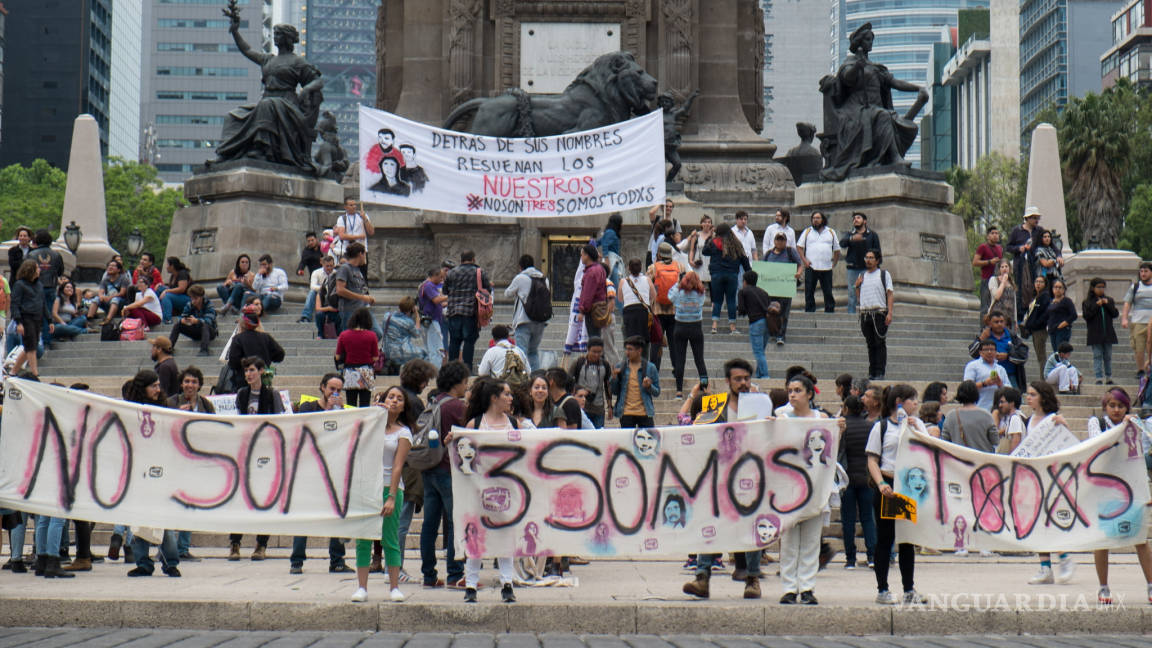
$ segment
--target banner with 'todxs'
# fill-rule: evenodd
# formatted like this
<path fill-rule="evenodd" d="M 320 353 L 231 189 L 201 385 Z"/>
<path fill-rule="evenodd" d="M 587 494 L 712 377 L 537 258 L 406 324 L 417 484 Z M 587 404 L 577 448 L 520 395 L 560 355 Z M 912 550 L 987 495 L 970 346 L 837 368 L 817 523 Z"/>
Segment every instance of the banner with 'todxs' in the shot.
<path fill-rule="evenodd" d="M 822 514 L 832 492 L 839 433 L 836 421 L 827 419 L 783 419 L 696 426 L 627 429 L 575 430 L 552 429 L 491 431 L 454 428 L 450 445 L 456 541 L 468 557 L 499 556 L 593 555 L 603 557 L 681 556 L 686 553 L 752 550 L 765 547 L 796 522 Z"/>
<path fill-rule="evenodd" d="M 661 110 L 594 130 L 547 137 L 523 138 L 489 137 L 441 129 L 361 105 L 359 111 L 360 201 L 450 213 L 519 217 L 575 216 L 606 213 L 662 204 L 665 198 L 663 119 Z"/>
<path fill-rule="evenodd" d="M 0 507 L 80 520 L 192 531 L 379 538 L 384 485 L 382 473 L 386 414 L 382 408 L 269 416 L 216 416 L 125 402 L 90 393 L 11 378 L 6 384 L 0 441 Z"/>

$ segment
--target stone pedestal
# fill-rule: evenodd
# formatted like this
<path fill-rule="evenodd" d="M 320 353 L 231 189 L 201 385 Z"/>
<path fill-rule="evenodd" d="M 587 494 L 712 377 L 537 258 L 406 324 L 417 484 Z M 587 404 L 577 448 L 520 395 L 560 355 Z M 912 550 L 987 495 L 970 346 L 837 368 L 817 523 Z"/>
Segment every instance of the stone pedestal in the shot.
<path fill-rule="evenodd" d="M 75 119 L 70 155 L 60 235 L 53 247 L 61 251 L 66 251 L 63 236 L 65 226 L 74 221 L 81 229 L 82 238 L 75 255 L 76 270 L 73 275 L 74 280 L 85 282 L 94 282 L 99 280 L 109 260 L 116 252 L 108 242 L 102 163 L 97 122 L 91 115 L 83 114 Z"/>
<path fill-rule="evenodd" d="M 896 285 L 897 302 L 975 310 L 980 304 L 973 292 L 973 283 L 965 229 L 961 218 L 947 211 L 953 202 L 953 189 L 936 174 L 906 170 L 878 169 L 873 173 L 856 174 L 841 182 L 812 182 L 796 187 L 792 223 L 800 234 L 809 223 L 812 211 L 822 211 L 839 237 L 851 227 L 851 214 L 858 211 L 868 214 L 870 226 L 880 237 L 883 254 L 883 268 L 889 271 Z M 836 267 L 835 286 L 846 288 L 845 264 L 841 261 Z"/>
<path fill-rule="evenodd" d="M 1124 250 L 1091 249 L 1067 256 L 1062 272 L 1066 281 L 1067 295 L 1076 304 L 1078 309 L 1088 294 L 1091 279 L 1098 277 L 1105 279 L 1107 283 L 1107 293 L 1116 300 L 1118 308 L 1125 292 L 1136 277 L 1141 258 L 1135 253 Z"/>
<path fill-rule="evenodd" d="M 1059 234 L 1062 242 L 1062 254 L 1067 258 L 1072 252 L 1070 235 L 1068 229 L 1057 134 L 1056 130 L 1051 124 L 1041 123 L 1033 131 L 1031 143 L 1026 194 L 1026 205 L 1038 207 L 1041 214 L 1041 227 Z"/>
<path fill-rule="evenodd" d="M 191 176 L 184 184 L 185 197 L 191 204 L 174 213 L 168 244 L 168 254 L 180 257 L 189 267 L 193 278 L 211 288 L 213 282 L 224 278 L 242 252 L 250 255 L 255 270 L 259 256 L 266 253 L 272 256 L 276 265 L 286 271 L 290 282 L 307 285 L 308 278 L 295 276 L 305 231 L 320 231 L 333 223 L 341 208 L 345 190 L 335 181 L 308 177 L 281 170 L 274 165 L 251 163 L 228 163 L 211 167 L 212 171 Z"/>

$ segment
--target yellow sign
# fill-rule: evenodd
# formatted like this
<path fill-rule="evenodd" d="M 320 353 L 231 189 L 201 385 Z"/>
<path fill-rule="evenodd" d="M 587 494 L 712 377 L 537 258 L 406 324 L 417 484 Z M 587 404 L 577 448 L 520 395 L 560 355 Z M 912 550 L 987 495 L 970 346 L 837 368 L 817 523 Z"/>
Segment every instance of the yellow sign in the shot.
<path fill-rule="evenodd" d="M 319 398 L 309 395 L 301 395 L 299 402 L 302 404 L 306 402 L 318 402 Z M 356 407 L 348 404 L 344 404 L 343 409 L 356 409 Z"/>
<path fill-rule="evenodd" d="M 694 421 L 695 425 L 715 423 L 723 411 L 727 402 L 728 392 L 724 391 L 725 392 L 703 396 L 701 402 L 701 411 Z"/>
<path fill-rule="evenodd" d="M 906 520 L 916 524 L 917 518 L 916 502 L 910 497 L 899 493 L 893 492 L 892 496 L 888 497 L 882 497 L 880 515 L 881 519 Z"/>

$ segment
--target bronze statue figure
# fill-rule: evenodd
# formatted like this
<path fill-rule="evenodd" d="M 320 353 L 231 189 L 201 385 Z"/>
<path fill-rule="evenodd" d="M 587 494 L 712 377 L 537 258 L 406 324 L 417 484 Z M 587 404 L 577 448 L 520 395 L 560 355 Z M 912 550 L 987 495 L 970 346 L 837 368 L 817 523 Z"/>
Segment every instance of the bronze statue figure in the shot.
<path fill-rule="evenodd" d="M 350 166 L 349 160 L 340 143 L 336 118 L 330 111 L 323 111 L 316 128 L 322 140 L 314 157 L 318 176 L 340 181 Z"/>
<path fill-rule="evenodd" d="M 657 99 L 657 105 L 663 112 L 665 151 L 666 161 L 672 165 L 666 177 L 666 182 L 673 182 L 681 169 L 681 162 L 678 150 L 682 142 L 681 131 L 684 122 L 690 112 L 692 103 L 699 94 L 699 90 L 695 90 L 679 108 L 675 107 L 674 97 L 669 93 L 663 93 Z"/>
<path fill-rule="evenodd" d="M 299 42 L 299 34 L 293 26 L 283 24 L 274 26 L 274 39 L 278 52 L 274 54 L 254 50 L 239 33 L 240 13 L 236 0 L 229 0 L 228 7 L 222 11 L 230 21 L 229 29 L 239 50 L 249 59 L 261 67 L 263 90 L 262 97 L 255 103 L 241 106 L 229 112 L 222 130 L 222 141 L 217 150 L 218 161 L 248 158 L 287 165 L 315 173 L 316 168 L 311 158 L 311 149 L 321 102 L 323 83 L 319 70 L 293 51 L 295 44 Z"/>
<path fill-rule="evenodd" d="M 557 135 L 587 130 L 619 122 L 650 111 L 649 104 L 656 96 L 657 82 L 635 60 L 631 53 L 622 51 L 602 55 L 582 72 L 559 96 L 531 96 L 516 87 L 497 97 L 472 99 L 458 106 L 444 121 L 443 127 L 450 130 L 467 115 L 474 112 L 470 125 L 464 131 L 479 135 L 502 137 L 529 137 Z"/>
<path fill-rule="evenodd" d="M 791 158 L 821 157 L 820 151 L 813 145 L 813 141 L 816 134 L 816 125 L 805 122 L 796 122 L 796 130 L 801 142 L 787 151 L 786 155 Z"/>
<path fill-rule="evenodd" d="M 825 166 L 820 176 L 828 180 L 843 180 L 856 168 L 905 164 L 904 155 L 915 140 L 918 128 L 913 120 L 928 98 L 927 91 L 919 86 L 896 78 L 885 66 L 871 62 L 868 58 L 874 39 L 871 23 L 865 23 L 851 34 L 849 41 L 851 51 L 835 75 L 824 76 L 820 81 L 820 90 L 824 96 L 824 131 L 821 135 Z M 902 117 L 893 108 L 891 93 L 893 89 L 918 93 L 918 99 Z"/>

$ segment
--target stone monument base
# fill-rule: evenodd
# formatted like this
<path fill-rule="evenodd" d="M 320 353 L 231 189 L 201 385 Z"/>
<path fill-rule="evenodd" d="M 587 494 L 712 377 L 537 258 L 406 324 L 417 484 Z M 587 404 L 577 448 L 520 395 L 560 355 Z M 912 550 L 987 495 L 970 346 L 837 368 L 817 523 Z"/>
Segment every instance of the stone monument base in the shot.
<path fill-rule="evenodd" d="M 810 223 L 810 214 L 816 210 L 824 213 L 830 225 L 841 238 L 851 228 L 852 214 L 857 211 L 867 214 L 869 227 L 879 235 L 883 254 L 883 268 L 890 272 L 896 283 L 896 302 L 962 309 L 978 309 L 965 229 L 962 218 L 947 211 L 953 202 L 953 189 L 937 174 L 910 170 L 901 167 L 873 171 L 851 176 L 842 182 L 808 181 L 796 188 L 792 223 L 799 235 Z M 837 263 L 833 285 L 846 288 L 845 262 Z"/>
<path fill-rule="evenodd" d="M 1119 308 L 1124 295 L 1132 282 L 1136 280 L 1141 259 L 1137 254 L 1127 250 L 1089 249 L 1078 253 L 1065 255 L 1066 262 L 1062 269 L 1067 288 L 1067 296 L 1079 307 L 1088 295 L 1091 279 L 1098 277 L 1107 281 L 1107 294 L 1113 297 Z"/>
<path fill-rule="evenodd" d="M 189 266 L 192 276 L 204 283 L 213 297 L 212 282 L 223 279 L 233 267 L 238 254 L 246 253 L 251 257 L 253 270 L 257 269 L 257 258 L 266 253 L 272 256 L 276 265 L 286 271 L 290 282 L 307 286 L 308 277 L 298 277 L 294 271 L 298 263 L 304 233 L 330 227 L 342 206 L 345 190 L 336 182 L 255 165 L 245 166 L 230 165 L 226 168 L 212 167 L 211 171 L 194 175 L 184 182 L 185 197 L 191 204 L 174 213 L 167 250 L 169 254 L 178 256 Z"/>

